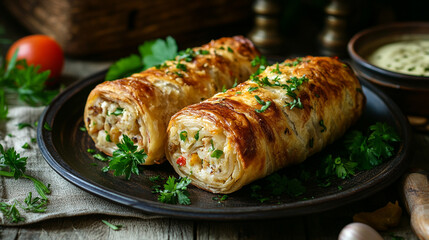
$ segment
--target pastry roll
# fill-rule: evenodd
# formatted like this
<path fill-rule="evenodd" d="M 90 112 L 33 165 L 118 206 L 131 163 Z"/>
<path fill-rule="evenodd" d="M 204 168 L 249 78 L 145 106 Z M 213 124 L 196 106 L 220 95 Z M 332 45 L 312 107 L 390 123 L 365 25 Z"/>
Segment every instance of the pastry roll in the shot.
<path fill-rule="evenodd" d="M 345 132 L 361 115 L 365 101 L 360 84 L 353 72 L 347 65 L 333 58 L 327 57 L 310 57 L 293 59 L 268 67 L 258 75 L 254 75 L 247 81 L 223 93 L 219 93 L 204 101 L 184 108 L 171 118 L 167 132 L 166 157 L 180 176 L 190 176 L 193 184 L 210 192 L 227 194 L 236 191 L 252 181 L 262 178 L 288 165 L 301 163 L 307 158 L 342 136 Z"/>
<path fill-rule="evenodd" d="M 84 121 L 88 132 L 98 149 L 109 155 L 117 148 L 116 144 L 121 141 L 123 135 L 127 135 L 138 146 L 138 150 L 144 149 L 148 156 L 144 164 L 149 165 L 163 161 L 166 138 L 166 129 L 171 116 L 185 106 L 199 102 L 212 96 L 223 89 L 231 88 L 235 84 L 246 81 L 252 73 L 256 71 L 256 67 L 251 65 L 251 61 L 260 54 L 249 40 L 241 36 L 217 39 L 201 47 L 186 50 L 183 54 L 179 54 L 174 60 L 167 61 L 159 66 L 153 67 L 124 79 L 109 81 L 100 84 L 89 93 L 84 112 Z"/>

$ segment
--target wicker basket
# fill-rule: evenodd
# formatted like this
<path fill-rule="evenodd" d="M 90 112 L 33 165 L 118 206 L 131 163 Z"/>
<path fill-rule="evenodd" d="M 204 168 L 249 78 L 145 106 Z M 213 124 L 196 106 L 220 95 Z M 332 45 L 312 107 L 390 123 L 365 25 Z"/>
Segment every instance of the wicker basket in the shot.
<path fill-rule="evenodd" d="M 212 27 L 229 24 L 249 19 L 252 13 L 251 6 L 252 0 L 210 0 L 204 1 L 196 0 L 59 0 L 4 0 L 4 4 L 30 31 L 49 35 L 56 39 L 62 46 L 66 54 L 74 56 L 81 56 L 101 54 L 111 51 L 116 51 L 138 45 L 145 40 L 163 37 L 170 35 L 180 39 L 191 39 L 193 33 Z"/>

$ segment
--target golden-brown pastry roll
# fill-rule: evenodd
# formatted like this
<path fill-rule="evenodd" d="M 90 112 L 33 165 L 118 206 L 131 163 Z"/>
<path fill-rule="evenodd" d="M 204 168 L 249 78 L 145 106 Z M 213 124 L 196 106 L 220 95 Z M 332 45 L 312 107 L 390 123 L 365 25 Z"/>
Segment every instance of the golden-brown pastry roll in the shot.
<path fill-rule="evenodd" d="M 159 66 L 153 67 L 124 79 L 109 81 L 99 84 L 88 96 L 84 112 L 84 121 L 88 132 L 98 149 L 109 155 L 117 148 L 116 144 L 121 140 L 123 135 L 127 135 L 138 146 L 138 150 L 144 149 L 148 156 L 144 164 L 148 165 L 163 162 L 166 137 L 166 129 L 171 116 L 185 106 L 199 102 L 212 96 L 223 89 L 231 88 L 235 83 L 246 81 L 252 73 L 256 71 L 256 67 L 252 67 L 251 62 L 259 53 L 248 39 L 241 36 L 218 39 L 200 47 L 187 50 L 184 54 L 178 56 L 173 60 L 167 61 Z"/>
<path fill-rule="evenodd" d="M 166 157 L 180 176 L 190 176 L 193 184 L 210 192 L 227 194 L 236 191 L 252 181 L 262 178 L 288 165 L 300 163 L 340 137 L 361 115 L 365 102 L 359 81 L 347 65 L 333 58 L 327 57 L 309 57 L 289 60 L 266 68 L 261 74 L 254 76 L 249 80 L 223 93 L 219 93 L 203 102 L 186 107 L 171 117 L 167 132 Z"/>

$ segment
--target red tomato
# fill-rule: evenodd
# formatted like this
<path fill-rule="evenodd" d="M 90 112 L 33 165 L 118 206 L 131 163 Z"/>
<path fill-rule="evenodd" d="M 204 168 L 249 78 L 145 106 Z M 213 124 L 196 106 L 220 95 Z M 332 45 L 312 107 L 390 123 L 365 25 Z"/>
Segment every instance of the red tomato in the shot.
<path fill-rule="evenodd" d="M 17 59 L 26 59 L 28 65 L 40 65 L 40 71 L 51 70 L 50 78 L 58 78 L 61 74 L 64 63 L 64 57 L 62 49 L 58 43 L 53 39 L 45 35 L 31 35 L 20 39 L 13 43 L 8 52 L 6 58 L 9 61 L 13 56 L 17 48 L 19 48 L 18 52 Z"/>

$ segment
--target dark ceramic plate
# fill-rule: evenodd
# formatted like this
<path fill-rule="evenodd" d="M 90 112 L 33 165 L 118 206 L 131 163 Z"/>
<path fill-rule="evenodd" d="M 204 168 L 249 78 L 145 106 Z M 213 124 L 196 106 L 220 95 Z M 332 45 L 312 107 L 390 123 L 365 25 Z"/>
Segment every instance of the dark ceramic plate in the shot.
<path fill-rule="evenodd" d="M 49 165 L 59 174 L 67 180 L 79 187 L 98 196 L 150 213 L 182 218 L 197 219 L 211 219 L 222 220 L 271 218 L 307 214 L 328 210 L 366 197 L 380 190 L 395 181 L 403 172 L 406 168 L 410 143 L 410 131 L 407 121 L 398 108 L 391 100 L 368 84 L 364 83 L 363 90 L 367 97 L 367 103 L 364 114 L 354 128 L 363 129 L 378 121 L 387 122 L 397 130 L 403 140 L 398 146 L 398 152 L 392 159 L 371 170 L 358 173 L 350 179 L 335 181 L 330 187 L 320 187 L 315 184 L 307 186 L 307 192 L 298 198 L 282 197 L 262 203 L 251 197 L 251 190 L 248 186 L 230 195 L 226 201 L 219 203 L 212 199 L 215 195 L 191 186 L 189 190 L 192 204 L 188 206 L 165 204 L 157 201 L 157 195 L 151 193 L 153 182 L 149 181 L 149 177 L 159 175 L 163 176 L 176 175 L 168 163 L 155 166 L 141 166 L 142 174 L 138 176 L 133 175 L 130 181 L 125 180 L 121 177 L 115 177 L 110 173 L 104 173 L 100 170 L 106 164 L 94 159 L 86 150 L 95 147 L 87 133 L 79 130 L 83 123 L 82 118 L 84 106 L 89 92 L 99 83 L 103 81 L 105 72 L 101 72 L 69 87 L 54 100 L 51 105 L 47 107 L 39 122 L 38 135 L 38 142 L 42 153 Z M 321 159 L 316 156 L 307 160 L 306 164 L 317 166 Z M 282 170 L 288 174 L 293 175 L 299 167 L 293 167 Z M 52 131 L 48 131 L 42 127 L 46 122 L 52 127 Z"/>

